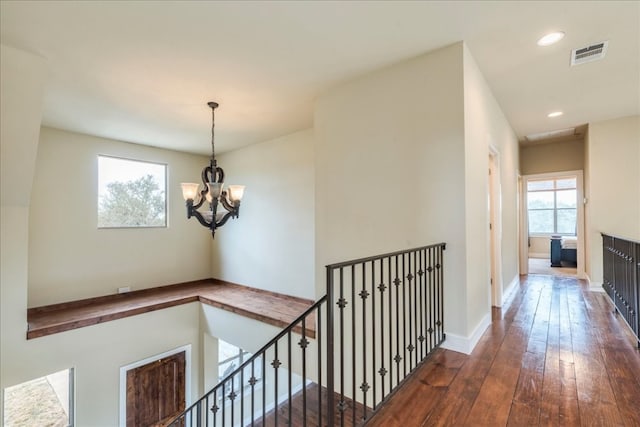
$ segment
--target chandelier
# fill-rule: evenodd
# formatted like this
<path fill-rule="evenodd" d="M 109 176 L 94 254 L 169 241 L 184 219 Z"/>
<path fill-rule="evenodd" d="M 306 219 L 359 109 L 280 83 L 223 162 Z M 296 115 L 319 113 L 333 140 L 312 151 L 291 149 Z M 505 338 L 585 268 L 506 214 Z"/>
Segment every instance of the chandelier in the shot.
<path fill-rule="evenodd" d="M 211 145 L 212 153 L 209 165 L 204 168 L 201 173 L 202 183 L 181 183 L 183 197 L 186 201 L 187 213 L 187 218 L 195 217 L 201 225 L 210 229 L 213 238 L 217 228 L 221 227 L 231 218 L 238 218 L 240 205 L 244 192 L 245 186 L 239 185 L 229 185 L 227 189 L 223 189 L 224 183 L 224 172 L 222 168 L 217 166 L 215 155 L 214 133 L 215 123 L 215 110 L 219 104 L 215 102 L 209 102 L 208 105 L 212 111 Z M 197 210 L 207 201 L 209 208 L 201 211 Z"/>

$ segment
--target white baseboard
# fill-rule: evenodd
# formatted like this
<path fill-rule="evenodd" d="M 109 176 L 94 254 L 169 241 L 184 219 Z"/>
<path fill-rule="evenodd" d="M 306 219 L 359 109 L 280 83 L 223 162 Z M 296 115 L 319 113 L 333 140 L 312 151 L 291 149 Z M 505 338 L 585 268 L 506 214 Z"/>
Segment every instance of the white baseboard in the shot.
<path fill-rule="evenodd" d="M 466 354 L 470 354 L 473 350 L 485 331 L 491 323 L 491 314 L 487 313 L 475 328 L 473 333 L 469 337 L 465 337 L 447 332 L 445 341 L 442 343 L 441 347 L 450 350 Z"/>
<path fill-rule="evenodd" d="M 507 287 L 507 288 L 503 290 L 502 298 L 501 307 L 504 306 L 505 302 L 509 299 L 518 286 L 520 281 L 520 277 L 518 273 L 516 275 Z"/>
<path fill-rule="evenodd" d="M 591 280 L 587 273 L 585 271 L 583 279 L 587 281 L 589 288 L 590 292 L 600 292 L 604 293 L 605 291 L 603 287 L 603 283 L 601 282 L 595 282 L 591 281 Z"/>

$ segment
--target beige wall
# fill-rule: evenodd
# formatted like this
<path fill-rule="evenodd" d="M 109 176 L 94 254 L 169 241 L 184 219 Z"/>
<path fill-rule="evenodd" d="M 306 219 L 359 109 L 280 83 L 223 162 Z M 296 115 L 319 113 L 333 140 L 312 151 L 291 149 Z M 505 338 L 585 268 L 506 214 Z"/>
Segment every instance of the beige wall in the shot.
<path fill-rule="evenodd" d="M 498 150 L 501 164 L 500 194 L 502 206 L 502 282 L 508 286 L 518 275 L 517 246 L 517 210 L 518 143 L 517 139 L 473 59 L 462 43 L 453 45 L 367 75 L 334 88 L 318 99 L 315 118 L 316 150 L 316 266 L 320 266 L 335 262 L 443 241 L 447 243 L 445 255 L 445 322 L 447 334 L 466 340 L 490 321 L 489 254 L 487 196 L 489 145 Z M 324 290 L 324 272 L 319 267 L 316 272 L 319 293 Z M 460 311 L 461 302 L 467 309 Z"/>
<path fill-rule="evenodd" d="M 640 116 L 633 116 L 589 124 L 588 151 L 589 191 L 586 195 L 587 200 L 588 234 L 590 252 L 589 269 L 587 273 L 593 283 L 602 284 L 602 247 L 601 232 L 640 241 Z"/>
<path fill-rule="evenodd" d="M 585 145 L 582 139 L 577 141 L 570 141 L 542 144 L 524 146 L 520 148 L 520 171 L 524 175 L 538 174 L 565 171 L 583 170 L 585 163 Z"/>
<path fill-rule="evenodd" d="M 315 300 L 314 275 L 314 197 L 313 130 L 307 130 L 218 156 L 218 164 L 225 169 L 227 183 L 246 185 L 245 196 L 238 219 L 231 220 L 217 232 L 213 244 L 212 273 L 214 277 L 254 287 Z"/>
<path fill-rule="evenodd" d="M 529 236 L 529 257 L 536 258 L 550 258 L 550 237 L 533 237 Z"/>
<path fill-rule="evenodd" d="M 351 259 L 441 242 L 447 242 L 445 256 L 445 324 L 448 332 L 466 335 L 466 313 L 459 309 L 467 294 L 465 268 L 455 267 L 466 264 L 464 193 L 464 124 L 462 70 L 462 44 L 456 44 L 366 75 L 331 89 L 317 100 L 315 115 L 316 149 L 315 164 L 316 178 L 316 274 L 318 293 L 324 293 L 325 281 L 324 265 Z"/>
<path fill-rule="evenodd" d="M 201 168 L 208 162 L 205 157 L 121 142 L 48 128 L 42 128 L 30 208 L 29 273 L 29 307 L 116 293 L 118 287 L 129 286 L 134 290 L 206 278 L 210 277 L 210 237 L 195 220 L 187 220 L 179 182 L 197 180 Z M 167 164 L 167 208 L 168 228 L 118 229 L 97 229 L 97 158 L 99 154 L 163 163 Z"/>
<path fill-rule="evenodd" d="M 585 233 L 584 232 L 585 262 L 585 273 L 588 278 L 591 270 L 591 258 L 592 246 L 590 229 L 591 231 L 591 224 L 590 207 L 586 203 L 584 211 Z M 584 147 L 584 197 L 586 200 L 591 192 L 590 165 L 590 151 L 589 149 L 590 143 L 588 127 L 585 134 Z"/>
<path fill-rule="evenodd" d="M 0 378 L 2 389 L 28 379 L 20 366 L 10 362 L 19 356 L 17 344 L 25 340 L 27 321 L 26 317 L 28 265 L 28 227 L 29 205 L 40 126 L 42 98 L 46 76 L 46 62 L 41 58 L 0 44 L 0 142 L 0 181 L 1 185 L 0 204 L 0 358 L 1 365 Z M 0 406 L 0 418 L 4 409 Z"/>
<path fill-rule="evenodd" d="M 27 321 L 27 297 L 29 270 L 29 242 L 38 238 L 37 231 L 30 230 L 30 204 L 40 193 L 35 183 L 31 192 L 40 126 L 43 88 L 46 72 L 46 62 L 32 55 L 3 45 L 1 49 L 0 73 L 2 85 L 0 89 L 1 159 L 2 202 L 0 216 L 0 282 L 1 298 L 0 387 L 4 393 L 5 388 L 67 368 L 75 367 L 76 425 L 113 426 L 118 424 L 119 384 L 119 367 L 188 344 L 192 344 L 192 358 L 191 395 L 196 396 L 202 393 L 199 342 L 199 316 L 197 303 L 186 305 L 31 340 L 26 341 Z M 46 192 L 57 192 L 66 172 L 64 168 L 74 169 L 68 160 L 47 179 Z M 77 274 L 91 274 L 86 267 L 67 262 L 65 268 Z M 49 242 L 55 251 L 72 250 L 65 242 Z M 54 199 L 48 207 L 54 212 L 62 202 Z M 92 260 L 92 265 L 99 269 L 101 260 Z M 91 283 L 84 280 L 83 286 L 91 288 Z M 3 410 L 0 404 L 0 419 Z"/>
<path fill-rule="evenodd" d="M 470 335 L 481 323 L 485 324 L 489 321 L 490 305 L 490 256 L 488 207 L 488 175 L 490 147 L 497 152 L 497 161 L 499 165 L 498 212 L 497 236 L 501 253 L 498 264 L 501 270 L 497 286 L 501 286 L 503 291 L 518 278 L 518 226 L 517 197 L 519 148 L 517 138 L 466 45 L 464 49 L 464 111 L 465 151 L 465 185 L 466 237 L 467 299 L 467 309 L 468 315 L 467 330 Z"/>

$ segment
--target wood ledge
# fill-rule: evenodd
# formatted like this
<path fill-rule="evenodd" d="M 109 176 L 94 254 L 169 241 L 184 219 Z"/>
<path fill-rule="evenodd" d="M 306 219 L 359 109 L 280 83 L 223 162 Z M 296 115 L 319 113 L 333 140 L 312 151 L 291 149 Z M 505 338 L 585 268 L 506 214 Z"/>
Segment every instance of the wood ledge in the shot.
<path fill-rule="evenodd" d="M 27 312 L 28 327 L 27 340 L 97 324 L 193 302 L 199 302 L 282 328 L 286 327 L 315 302 L 310 300 L 249 287 L 215 279 L 207 279 L 111 295 L 91 298 L 31 308 Z M 309 318 L 306 323 L 305 336 L 315 338 L 315 319 Z M 294 331 L 302 333 L 301 327 L 297 326 Z"/>

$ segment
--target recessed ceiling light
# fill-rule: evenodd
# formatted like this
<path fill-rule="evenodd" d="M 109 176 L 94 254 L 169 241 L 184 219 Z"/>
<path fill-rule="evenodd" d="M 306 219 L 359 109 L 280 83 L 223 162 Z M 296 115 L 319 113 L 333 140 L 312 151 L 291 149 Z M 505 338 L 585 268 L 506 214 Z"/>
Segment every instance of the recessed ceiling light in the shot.
<path fill-rule="evenodd" d="M 563 113 L 562 111 L 554 111 L 556 112 L 552 112 L 547 115 L 550 118 L 558 117 L 564 114 Z"/>
<path fill-rule="evenodd" d="M 559 41 L 564 38 L 565 34 L 565 33 L 560 31 L 558 32 L 554 32 L 547 34 L 538 40 L 537 43 L 540 46 L 548 46 L 558 42 Z"/>

